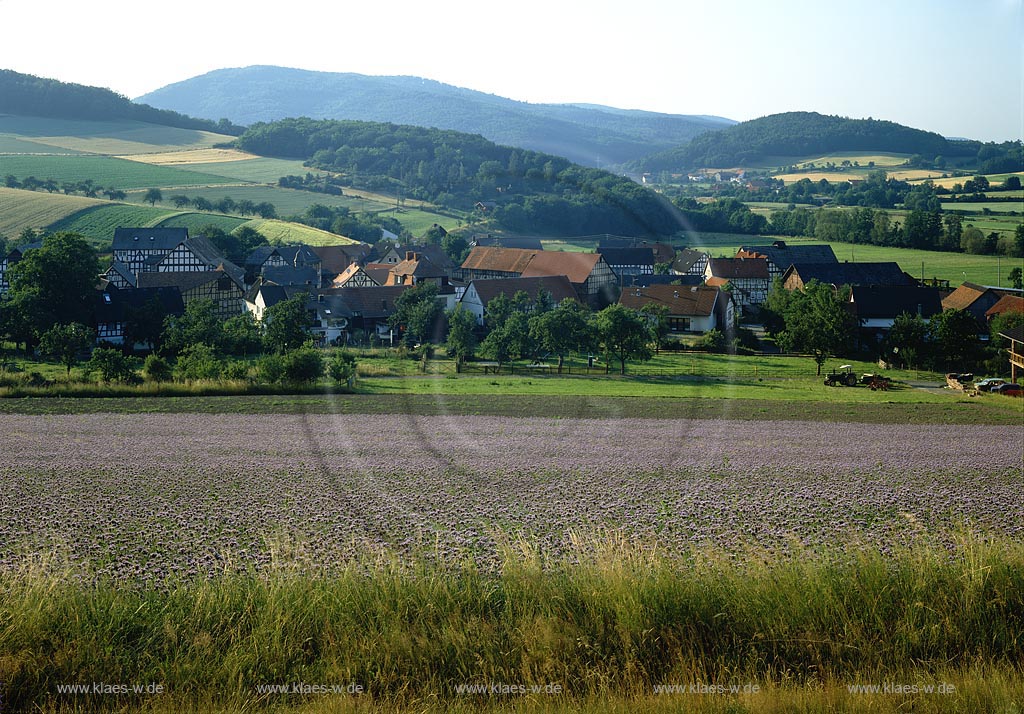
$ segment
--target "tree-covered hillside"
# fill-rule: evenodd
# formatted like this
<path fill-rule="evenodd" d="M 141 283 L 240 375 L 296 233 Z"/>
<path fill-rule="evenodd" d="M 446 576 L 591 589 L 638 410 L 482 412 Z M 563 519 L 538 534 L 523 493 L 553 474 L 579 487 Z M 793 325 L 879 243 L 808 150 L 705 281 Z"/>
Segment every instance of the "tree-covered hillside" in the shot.
<path fill-rule="evenodd" d="M 675 115 L 617 109 L 592 105 L 530 104 L 417 77 L 400 76 L 382 77 L 348 73 L 329 73 L 269 66 L 257 66 L 219 70 L 164 87 L 141 97 L 139 101 L 197 116 L 226 117 L 237 123 L 250 124 L 300 116 L 322 119 L 374 121 L 448 129 L 481 135 L 497 143 L 554 154 L 588 166 L 621 164 L 680 144 L 709 129 L 731 125 L 731 121 L 716 117 Z"/>
<path fill-rule="evenodd" d="M 889 121 L 869 119 L 852 119 L 809 112 L 790 112 L 764 117 L 700 135 L 684 145 L 646 157 L 634 165 L 641 171 L 682 171 L 707 167 L 724 168 L 756 165 L 767 157 L 797 157 L 847 151 L 872 151 L 917 154 L 927 157 L 974 157 L 979 147 L 977 142 L 950 141 L 938 134 L 911 128 Z"/>
<path fill-rule="evenodd" d="M 218 122 L 205 119 L 196 119 L 176 112 L 134 103 L 127 98 L 108 89 L 58 81 L 0 69 L 0 113 L 66 119 L 111 120 L 132 120 L 159 125 L 237 135 L 245 129 L 226 120 Z"/>
<path fill-rule="evenodd" d="M 610 233 L 629 235 L 670 234 L 679 229 L 674 209 L 661 197 L 631 181 L 601 170 L 584 168 L 557 156 L 497 145 L 479 136 L 444 130 L 368 122 L 301 119 L 256 124 L 237 139 L 237 147 L 259 155 L 304 159 L 309 166 L 342 174 L 343 183 L 471 211 L 479 202 L 481 215 L 510 230 L 567 235 Z"/>

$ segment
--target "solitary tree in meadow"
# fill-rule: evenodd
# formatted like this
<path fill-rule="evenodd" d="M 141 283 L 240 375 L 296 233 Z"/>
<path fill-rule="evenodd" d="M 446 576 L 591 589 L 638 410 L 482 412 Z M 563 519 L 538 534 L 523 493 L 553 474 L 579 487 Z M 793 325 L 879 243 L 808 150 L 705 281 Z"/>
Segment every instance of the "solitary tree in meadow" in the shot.
<path fill-rule="evenodd" d="M 158 188 L 150 188 L 145 192 L 143 200 L 153 206 L 155 206 L 155 203 L 163 200 L 162 191 Z"/>

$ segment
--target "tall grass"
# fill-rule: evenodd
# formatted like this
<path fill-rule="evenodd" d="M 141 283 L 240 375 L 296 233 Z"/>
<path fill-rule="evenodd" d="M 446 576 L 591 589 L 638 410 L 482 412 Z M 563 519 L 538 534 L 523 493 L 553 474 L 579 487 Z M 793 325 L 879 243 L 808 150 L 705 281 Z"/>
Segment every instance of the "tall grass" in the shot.
<path fill-rule="evenodd" d="M 888 712 L 906 703 L 907 697 L 849 693 L 848 683 L 950 681 L 959 693 L 944 699 L 915 699 L 914 711 L 977 710 L 1024 703 L 1021 651 L 1024 640 L 1024 544 L 963 532 L 951 542 L 923 541 L 914 548 L 890 554 L 855 549 L 826 553 L 798 550 L 785 557 L 754 550 L 731 555 L 698 550 L 676 557 L 612 536 L 579 537 L 571 552 L 551 555 L 528 543 L 507 539 L 493 572 L 428 553 L 411 562 L 382 553 L 357 558 L 329 578 L 301 572 L 301 546 L 272 546 L 275 566 L 266 572 L 232 573 L 208 581 L 168 582 L 157 589 L 93 580 L 55 558 L 30 558 L 0 580 L 0 678 L 4 703 L 14 709 L 159 707 L 253 709 L 308 704 L 320 707 L 440 710 L 503 706 L 606 711 L 663 711 L 681 704 L 703 711 L 830 711 L 845 701 L 854 709 Z M 163 683 L 165 697 L 58 695 L 58 684 L 91 683 Z M 561 695 L 519 698 L 458 694 L 459 684 L 558 684 Z M 654 695 L 656 685 L 697 683 L 757 683 L 762 695 Z M 257 686 L 291 683 L 359 684 L 362 695 L 258 694 Z"/>

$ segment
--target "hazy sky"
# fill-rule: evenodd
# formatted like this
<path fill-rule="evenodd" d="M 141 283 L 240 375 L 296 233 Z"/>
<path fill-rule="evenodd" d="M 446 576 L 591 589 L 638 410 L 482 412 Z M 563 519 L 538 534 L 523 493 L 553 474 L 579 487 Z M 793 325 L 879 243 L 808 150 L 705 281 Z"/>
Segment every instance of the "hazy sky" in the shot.
<path fill-rule="evenodd" d="M 325 71 L 414 75 L 529 102 L 586 102 L 683 114 L 712 114 L 742 120 L 784 111 L 807 110 L 853 117 L 883 118 L 945 134 L 989 141 L 1024 137 L 1022 90 L 1024 55 L 1024 0 L 705 0 L 513 0 L 504 3 L 473 0 L 358 0 L 263 2 L 177 0 L 172 3 L 118 0 L 90 4 L 75 0 L 0 0 L 0 68 L 109 88 L 131 97 L 219 68 L 269 64 Z"/>

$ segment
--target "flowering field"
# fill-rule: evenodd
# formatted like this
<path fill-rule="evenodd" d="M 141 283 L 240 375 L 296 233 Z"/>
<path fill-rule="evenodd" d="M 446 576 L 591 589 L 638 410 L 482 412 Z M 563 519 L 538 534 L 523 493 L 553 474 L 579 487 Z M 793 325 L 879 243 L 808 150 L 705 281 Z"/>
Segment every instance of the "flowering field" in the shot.
<path fill-rule="evenodd" d="M 866 543 L 884 551 L 927 532 L 939 535 L 964 522 L 1018 539 L 1024 534 L 1019 427 L 849 424 L 785 421 L 570 419 L 455 416 L 366 415 L 86 414 L 49 416 L 7 415 L 0 438 L 0 568 L 11 568 L 33 555 L 53 554 L 79 572 L 143 582 L 266 567 L 277 558 L 311 571 L 326 571 L 350 558 L 378 551 L 414 552 L 447 561 L 473 559 L 485 566 L 496 561 L 496 539 L 507 533 L 556 552 L 569 544 L 576 534 L 614 529 L 673 553 L 708 544 L 739 553 L 747 544 L 783 551 L 796 542 L 808 546 Z"/>

